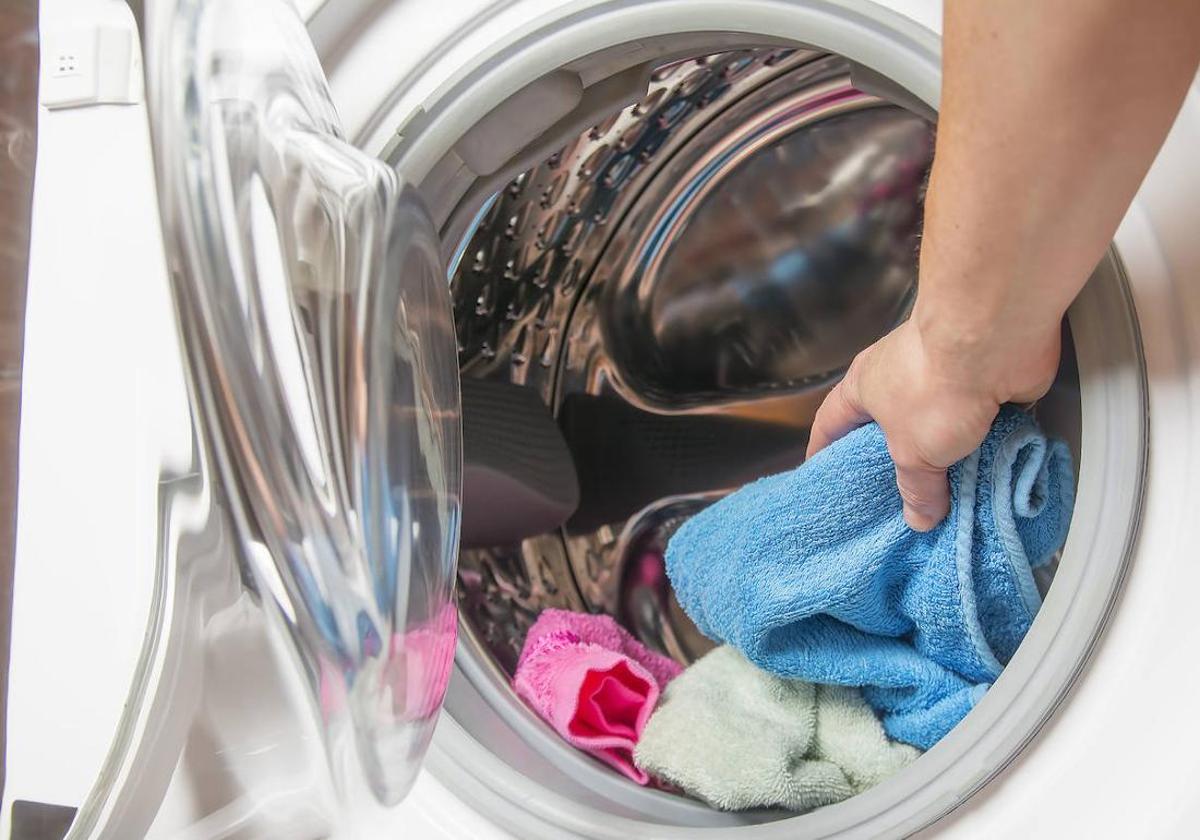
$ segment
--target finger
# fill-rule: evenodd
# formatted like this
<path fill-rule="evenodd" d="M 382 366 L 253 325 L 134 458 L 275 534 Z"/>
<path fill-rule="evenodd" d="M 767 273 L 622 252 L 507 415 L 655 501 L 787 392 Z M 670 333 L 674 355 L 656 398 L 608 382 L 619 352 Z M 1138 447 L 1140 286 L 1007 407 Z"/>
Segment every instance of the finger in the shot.
<path fill-rule="evenodd" d="M 897 464 L 896 471 L 897 484 L 903 502 L 904 518 L 910 527 L 918 531 L 928 531 L 940 523 L 949 512 L 950 498 L 946 470 L 922 465 L 901 467 Z"/>
<path fill-rule="evenodd" d="M 827 396 L 815 414 L 807 448 L 806 458 L 810 458 L 825 447 L 857 428 L 869 422 L 871 418 L 859 404 L 846 380 L 842 380 Z"/>

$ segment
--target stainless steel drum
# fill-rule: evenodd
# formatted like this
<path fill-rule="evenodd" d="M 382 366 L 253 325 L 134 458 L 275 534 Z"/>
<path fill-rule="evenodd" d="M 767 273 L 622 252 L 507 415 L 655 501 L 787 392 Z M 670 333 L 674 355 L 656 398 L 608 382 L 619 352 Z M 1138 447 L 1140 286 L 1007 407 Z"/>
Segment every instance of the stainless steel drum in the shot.
<path fill-rule="evenodd" d="M 462 552 L 458 592 L 469 647 L 511 675 L 527 629 L 542 609 L 552 606 L 613 614 L 651 647 L 686 663 L 710 648 L 671 595 L 661 556 L 667 540 L 682 520 L 743 483 L 801 462 L 815 408 L 856 353 L 904 319 L 914 294 L 923 190 L 932 155 L 932 126 L 919 116 L 853 88 L 846 60 L 813 52 L 768 49 L 731 52 L 678 61 L 656 71 L 645 99 L 586 131 L 540 165 L 518 176 L 483 209 L 460 250 L 451 272 L 463 377 L 513 382 L 535 391 L 554 412 L 573 456 L 581 487 L 581 507 L 563 529 L 510 545 Z M 1038 409 L 1045 425 L 1068 438 L 1078 455 L 1078 379 L 1068 338 L 1059 381 Z M 1038 573 L 1043 590 L 1053 576 L 1053 566 Z"/>
<path fill-rule="evenodd" d="M 853 88 L 847 61 L 813 52 L 765 49 L 724 53 L 673 62 L 654 73 L 646 98 L 588 130 L 491 199 L 460 249 L 452 277 L 463 377 L 509 380 L 535 390 L 554 411 L 574 456 L 583 494 L 580 509 L 564 529 L 511 545 L 462 553 L 458 596 L 472 640 L 510 674 L 527 628 L 542 608 L 555 606 L 613 613 L 652 647 L 687 662 L 709 647 L 672 599 L 660 557 L 667 538 L 682 519 L 747 480 L 800 463 L 814 409 L 856 352 L 902 320 L 913 297 L 922 192 L 932 152 L 932 128 L 923 118 Z"/>

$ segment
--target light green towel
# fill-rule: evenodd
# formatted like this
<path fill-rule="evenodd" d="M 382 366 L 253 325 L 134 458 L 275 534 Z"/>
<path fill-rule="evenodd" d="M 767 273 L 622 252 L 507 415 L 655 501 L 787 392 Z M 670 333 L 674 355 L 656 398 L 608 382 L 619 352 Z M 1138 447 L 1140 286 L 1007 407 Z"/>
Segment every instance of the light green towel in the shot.
<path fill-rule="evenodd" d="M 658 710 L 650 718 L 637 745 L 634 758 L 638 767 L 724 810 L 779 806 L 800 812 L 841 801 L 871 787 L 907 765 L 921 753 L 913 747 L 889 741 L 872 709 L 863 701 L 857 689 L 820 685 L 778 678 L 755 667 L 735 649 L 727 646 L 714 649 L 669 684 Z"/>

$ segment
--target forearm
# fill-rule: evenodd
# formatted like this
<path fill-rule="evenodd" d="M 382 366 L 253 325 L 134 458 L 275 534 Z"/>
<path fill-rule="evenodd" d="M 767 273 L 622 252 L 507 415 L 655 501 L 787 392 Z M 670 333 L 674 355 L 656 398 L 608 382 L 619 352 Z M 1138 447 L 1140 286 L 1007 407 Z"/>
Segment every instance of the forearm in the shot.
<path fill-rule="evenodd" d="M 883 429 L 894 464 L 907 523 L 925 531 L 945 518 L 950 502 L 945 470 L 980 446 L 1002 403 L 1036 400 L 1052 385 L 1058 364 L 1061 317 L 1103 253 L 1172 122 L 1200 60 L 1200 0 L 945 0 L 944 81 L 936 153 L 926 204 L 918 292 L 913 317 L 859 354 L 817 412 L 809 440 L 809 456 L 871 419 Z"/>
<path fill-rule="evenodd" d="M 1056 0 L 1044 3 L 949 0 L 945 3 L 944 80 L 935 162 L 928 194 L 915 320 L 924 335 L 952 346 L 990 345 L 999 332 L 1012 339 L 1053 330 L 1103 253 L 1172 122 L 1200 60 L 1200 3 L 1195 0 Z"/>

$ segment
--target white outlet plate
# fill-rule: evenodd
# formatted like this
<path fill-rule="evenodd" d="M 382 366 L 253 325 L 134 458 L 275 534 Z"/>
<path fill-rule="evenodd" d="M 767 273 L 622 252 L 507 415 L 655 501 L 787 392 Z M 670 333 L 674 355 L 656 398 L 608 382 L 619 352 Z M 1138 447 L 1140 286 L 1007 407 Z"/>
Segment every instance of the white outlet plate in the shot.
<path fill-rule="evenodd" d="M 44 33 L 42 41 L 40 98 L 43 105 L 52 109 L 76 107 L 98 104 L 132 104 L 140 101 L 142 85 L 140 55 L 134 31 L 130 28 L 108 24 L 89 26 L 76 25 L 53 29 Z"/>

